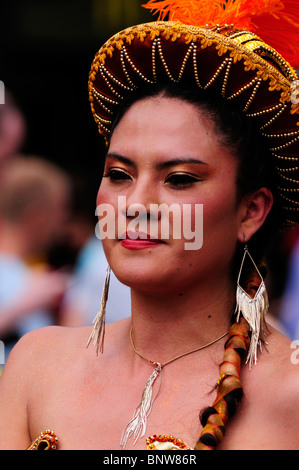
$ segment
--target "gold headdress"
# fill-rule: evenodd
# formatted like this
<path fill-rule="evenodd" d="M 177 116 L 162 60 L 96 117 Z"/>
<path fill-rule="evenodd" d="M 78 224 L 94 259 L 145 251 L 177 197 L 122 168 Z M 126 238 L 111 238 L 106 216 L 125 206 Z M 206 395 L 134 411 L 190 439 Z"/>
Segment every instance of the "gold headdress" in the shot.
<path fill-rule="evenodd" d="M 89 94 L 92 112 L 100 132 L 108 140 L 114 111 L 125 96 L 139 87 L 164 81 L 193 83 L 203 89 L 210 89 L 227 99 L 235 102 L 248 117 L 256 120 L 261 132 L 267 141 L 275 162 L 278 176 L 279 192 L 283 204 L 285 225 L 297 224 L 299 219 L 299 80 L 293 67 L 299 66 L 299 34 L 298 6 L 296 0 L 187 0 L 167 0 L 163 1 L 151 0 L 144 6 L 159 14 L 159 21 L 129 27 L 115 35 L 104 44 L 95 56 L 89 78 Z"/>

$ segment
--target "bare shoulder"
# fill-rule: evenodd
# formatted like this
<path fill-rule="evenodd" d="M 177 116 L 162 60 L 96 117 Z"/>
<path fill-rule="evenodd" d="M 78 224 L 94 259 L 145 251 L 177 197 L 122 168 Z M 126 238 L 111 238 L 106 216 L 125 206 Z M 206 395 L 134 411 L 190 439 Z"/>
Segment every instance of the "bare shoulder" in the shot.
<path fill-rule="evenodd" d="M 299 432 L 297 424 L 299 420 L 299 411 L 298 407 L 299 397 L 299 343 L 293 342 L 274 328 L 269 327 L 269 333 L 267 337 L 267 349 L 260 356 L 258 364 L 251 371 L 246 374 L 246 381 L 251 395 L 256 402 L 260 404 L 260 412 L 266 418 L 273 419 L 272 428 L 287 429 L 295 443 L 299 444 Z"/>
<path fill-rule="evenodd" d="M 267 352 L 264 354 L 267 359 L 267 364 L 271 364 L 277 376 L 278 372 L 289 374 L 295 378 L 298 376 L 299 378 L 299 341 L 292 341 L 287 337 L 276 329 L 270 326 L 268 326 L 269 332 L 266 339 L 267 341 L 267 347 L 266 345 Z"/>
<path fill-rule="evenodd" d="M 49 384 L 49 376 L 54 376 L 54 372 L 56 360 L 61 349 L 61 340 L 64 339 L 64 342 L 70 342 L 70 336 L 68 332 L 59 328 L 52 327 L 34 331 L 22 337 L 10 354 L 0 378 L 0 450 L 12 449 L 14 450 L 27 448 L 30 442 L 30 432 L 28 426 L 28 404 L 30 397 L 36 394 L 39 386 L 39 381 L 47 375 L 47 381 Z"/>
<path fill-rule="evenodd" d="M 91 327 L 77 328 L 71 328 L 52 326 L 30 332 L 22 337 L 10 354 L 0 378 L 0 450 L 9 449 L 25 449 L 30 443 L 43 429 L 44 414 L 53 412 L 45 406 L 45 402 L 50 403 L 49 397 L 53 394 L 59 395 L 60 391 L 66 389 L 70 390 L 75 389 L 81 374 L 89 374 L 93 367 L 94 363 L 101 364 L 105 361 L 97 361 L 97 356 L 93 347 L 86 349 L 88 339 L 92 329 Z M 107 348 L 111 355 L 117 348 L 120 328 L 116 325 L 108 325 L 107 332 Z M 47 414 L 45 421 L 49 427 Z"/>
<path fill-rule="evenodd" d="M 71 328 L 55 326 L 44 327 L 30 332 L 26 334 L 21 338 L 12 351 L 8 359 L 7 368 L 18 366 L 18 365 L 27 366 L 31 363 L 45 359 L 49 360 L 49 362 L 53 362 L 72 348 L 80 347 L 78 346 L 84 342 L 84 335 L 87 339 L 88 332 L 88 328 Z"/>
<path fill-rule="evenodd" d="M 242 368 L 241 376 L 244 392 L 244 396 L 241 402 L 240 408 L 230 423 L 226 431 L 226 439 L 223 443 L 230 449 L 296 450 L 299 446 L 299 431 L 298 427 L 299 415 L 298 405 L 299 397 L 299 346 L 296 354 L 291 341 L 277 330 L 269 326 L 269 332 L 266 339 L 267 343 L 262 352 L 258 357 L 258 364 L 252 366 L 251 371 L 245 364 Z"/>
<path fill-rule="evenodd" d="M 25 400 L 27 392 L 34 387 L 35 380 L 40 378 L 39 374 L 42 370 L 44 376 L 54 374 L 58 364 L 61 363 L 61 358 L 69 355 L 79 349 L 80 344 L 84 348 L 84 339 L 88 333 L 88 329 L 84 328 L 76 329 L 55 326 L 51 326 L 32 331 L 21 338 L 11 352 L 5 365 L 0 380 L 0 389 L 1 393 L 4 388 L 13 388 L 16 382 L 18 385 L 18 389 L 23 391 L 23 397 Z"/>
<path fill-rule="evenodd" d="M 72 327 L 50 326 L 32 331 L 22 337 L 12 351 L 4 368 L 3 374 L 4 380 L 7 375 L 14 374 L 21 369 L 32 385 L 32 380 L 36 379 L 40 381 L 40 372 L 45 378 L 46 374 L 49 378 L 53 373 L 56 381 L 58 368 L 62 372 L 64 368 L 70 368 L 71 364 L 84 367 L 93 358 L 97 358 L 92 346 L 92 344 L 87 352 L 87 343 L 93 327 L 80 327 L 76 328 Z M 105 342 L 108 350 L 118 343 L 117 337 L 124 321 L 120 321 L 106 326 L 106 333 Z"/>
<path fill-rule="evenodd" d="M 266 339 L 267 343 L 262 354 L 260 356 L 258 363 L 253 372 L 253 376 L 256 380 L 264 382 L 266 388 L 270 387 L 275 394 L 277 399 L 280 395 L 285 398 L 285 392 L 290 400 L 292 396 L 298 400 L 299 396 L 299 343 L 293 342 L 288 338 L 273 327 L 269 326 L 269 331 Z"/>
<path fill-rule="evenodd" d="M 273 328 L 270 328 L 270 333 L 267 339 L 268 341 L 268 347 L 267 361 L 271 376 L 270 385 L 276 388 L 276 395 L 278 399 L 279 395 L 283 401 L 288 401 L 290 405 L 293 401 L 297 405 L 299 397 L 299 341 L 292 341 L 278 331 Z"/>

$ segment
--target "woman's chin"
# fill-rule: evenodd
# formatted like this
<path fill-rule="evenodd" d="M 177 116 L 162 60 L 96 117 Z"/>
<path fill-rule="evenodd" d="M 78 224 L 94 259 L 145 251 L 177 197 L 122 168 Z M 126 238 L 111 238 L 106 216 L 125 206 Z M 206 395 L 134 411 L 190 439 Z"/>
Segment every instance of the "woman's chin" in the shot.
<path fill-rule="evenodd" d="M 155 295 L 155 293 L 169 295 L 175 292 L 179 289 L 179 286 L 173 285 L 168 281 L 172 278 L 169 274 L 161 272 L 161 270 L 158 270 L 156 266 L 152 268 L 144 266 L 136 267 L 129 269 L 123 268 L 123 269 L 119 266 L 114 269 L 112 265 L 111 267 L 115 275 L 120 282 L 134 290 L 139 291 L 151 293 L 151 295 Z"/>

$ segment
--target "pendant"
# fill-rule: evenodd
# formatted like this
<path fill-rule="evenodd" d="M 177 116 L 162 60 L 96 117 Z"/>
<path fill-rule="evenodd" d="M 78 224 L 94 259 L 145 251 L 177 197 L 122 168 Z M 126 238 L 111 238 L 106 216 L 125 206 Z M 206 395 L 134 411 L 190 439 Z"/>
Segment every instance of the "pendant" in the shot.
<path fill-rule="evenodd" d="M 155 381 L 161 372 L 162 368 L 161 364 L 158 363 L 157 366 L 150 377 L 147 381 L 144 388 L 142 395 L 141 401 L 135 411 L 134 415 L 132 419 L 126 427 L 123 432 L 120 444 L 123 449 L 124 449 L 129 438 L 133 435 L 134 437 L 134 446 L 138 439 L 144 437 L 146 431 L 147 423 L 147 419 L 151 411 L 154 399 L 152 399 L 153 389 L 153 385 Z"/>

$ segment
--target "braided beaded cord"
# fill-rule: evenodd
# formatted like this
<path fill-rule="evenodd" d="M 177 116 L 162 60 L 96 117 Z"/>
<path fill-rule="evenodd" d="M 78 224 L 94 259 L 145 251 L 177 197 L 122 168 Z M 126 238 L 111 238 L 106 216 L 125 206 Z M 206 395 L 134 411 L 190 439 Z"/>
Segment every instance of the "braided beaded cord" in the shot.
<path fill-rule="evenodd" d="M 215 450 L 222 440 L 224 436 L 225 428 L 229 418 L 233 415 L 243 395 L 243 387 L 240 380 L 240 375 L 242 360 L 247 354 L 250 346 L 250 327 L 247 321 L 242 316 L 239 321 L 233 324 L 228 334 L 228 339 L 225 345 L 225 351 L 223 361 L 220 367 L 220 378 L 217 383 L 217 395 L 212 407 L 207 408 L 202 414 L 201 421 L 203 429 L 194 450 Z M 244 286 L 248 295 L 254 298 L 259 285 L 260 281 L 256 272 L 250 274 Z M 260 263 L 259 268 L 265 267 L 264 263 Z"/>
<path fill-rule="evenodd" d="M 229 332 L 229 337 L 225 345 L 224 359 L 220 367 L 220 378 L 217 384 L 217 395 L 212 407 L 207 408 L 203 413 L 201 418 L 203 429 L 194 450 L 215 450 L 224 437 L 225 425 L 234 412 L 243 395 L 243 389 L 240 380 L 240 374 L 242 358 L 248 350 L 250 345 L 249 330 L 249 326 L 246 320 L 242 317 L 239 323 L 234 323 Z"/>

